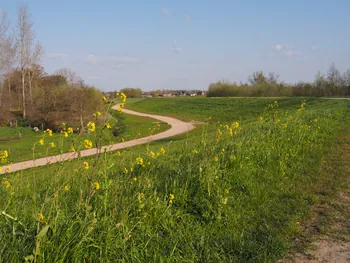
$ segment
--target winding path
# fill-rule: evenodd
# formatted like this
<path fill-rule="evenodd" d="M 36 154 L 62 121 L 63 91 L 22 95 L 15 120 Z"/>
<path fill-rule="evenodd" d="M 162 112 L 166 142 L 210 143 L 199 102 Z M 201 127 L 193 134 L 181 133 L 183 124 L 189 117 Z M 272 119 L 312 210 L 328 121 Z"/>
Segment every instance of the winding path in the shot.
<path fill-rule="evenodd" d="M 165 122 L 171 126 L 170 129 L 160 133 L 146 137 L 141 138 L 123 142 L 101 147 L 102 148 L 94 148 L 80 151 L 80 157 L 92 156 L 102 152 L 108 152 L 131 147 L 163 139 L 184 133 L 194 129 L 196 127 L 192 124 L 173 118 L 164 116 L 141 113 L 127 109 L 123 109 L 123 113 L 139 116 L 152 118 L 160 121 Z M 78 158 L 78 153 L 74 152 L 53 156 L 50 156 L 34 160 L 30 160 L 22 162 L 15 163 L 8 165 L 0 167 L 0 174 L 10 173 L 22 170 L 40 166 L 44 166 L 50 164 L 61 162 Z M 119 104 L 112 107 L 114 110 L 118 110 Z M 10 172 L 7 171 L 9 167 Z"/>

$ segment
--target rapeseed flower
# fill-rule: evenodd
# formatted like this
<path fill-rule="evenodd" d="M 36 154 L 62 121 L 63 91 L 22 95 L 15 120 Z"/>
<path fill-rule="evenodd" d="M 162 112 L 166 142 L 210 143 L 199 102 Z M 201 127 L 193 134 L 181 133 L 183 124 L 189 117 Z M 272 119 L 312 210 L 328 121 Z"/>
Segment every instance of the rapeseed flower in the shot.
<path fill-rule="evenodd" d="M 67 130 L 68 134 L 72 134 L 73 132 L 73 128 L 69 127 Z"/>
<path fill-rule="evenodd" d="M 52 130 L 48 129 L 47 128 L 44 132 L 44 134 L 46 134 L 51 137 L 52 135 Z"/>
<path fill-rule="evenodd" d="M 67 191 L 69 190 L 69 186 L 67 185 L 65 185 L 64 190 Z"/>
<path fill-rule="evenodd" d="M 92 148 L 92 142 L 90 140 L 86 139 L 85 141 L 84 139 L 84 147 L 88 149 L 91 148 Z"/>
<path fill-rule="evenodd" d="M 164 148 L 163 147 L 160 149 L 160 153 L 164 155 L 166 152 Z"/>
<path fill-rule="evenodd" d="M 150 157 L 154 159 L 155 158 L 155 154 L 152 150 L 149 154 Z"/>
<path fill-rule="evenodd" d="M 95 125 L 95 123 L 93 122 L 88 122 L 87 126 L 89 131 L 94 132 L 96 128 Z"/>
<path fill-rule="evenodd" d="M 53 143 L 55 142 L 50 142 L 49 145 L 51 148 L 55 148 L 57 146 Z"/>
<path fill-rule="evenodd" d="M 144 165 L 144 161 L 143 158 L 139 157 L 136 158 L 136 163 L 139 165 L 143 166 Z"/>
<path fill-rule="evenodd" d="M 110 124 L 108 123 L 107 122 L 105 126 L 107 129 L 111 129 L 112 128 Z"/>
<path fill-rule="evenodd" d="M 85 169 L 87 169 L 85 170 L 89 169 L 89 163 L 88 162 L 84 162 L 83 164 Z"/>
<path fill-rule="evenodd" d="M 67 132 L 65 132 L 63 133 L 64 137 L 64 138 L 68 138 L 68 136 L 69 136 Z"/>
<path fill-rule="evenodd" d="M 98 182 L 94 182 L 94 188 L 97 190 L 101 189 L 100 188 L 100 184 Z"/>

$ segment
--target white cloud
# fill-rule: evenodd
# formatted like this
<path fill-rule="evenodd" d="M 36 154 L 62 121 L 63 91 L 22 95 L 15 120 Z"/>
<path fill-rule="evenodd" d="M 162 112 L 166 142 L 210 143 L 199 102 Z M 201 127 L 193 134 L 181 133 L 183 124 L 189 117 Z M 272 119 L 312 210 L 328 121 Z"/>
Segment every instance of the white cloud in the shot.
<path fill-rule="evenodd" d="M 95 65 L 99 64 L 110 65 L 119 65 L 135 63 L 139 62 L 140 60 L 139 58 L 126 56 L 125 57 L 111 56 L 98 56 L 91 54 L 85 58 L 85 61 L 89 64 Z"/>
<path fill-rule="evenodd" d="M 282 44 L 278 44 L 272 47 L 272 48 L 277 52 L 289 57 L 301 57 L 302 55 L 302 53 L 295 50 L 294 51 L 295 45 L 291 44 L 281 45 Z"/>
<path fill-rule="evenodd" d="M 273 45 L 273 49 L 277 51 L 281 51 L 283 48 L 283 46 L 279 44 L 278 44 L 274 46 Z"/>
<path fill-rule="evenodd" d="M 125 65 L 123 64 L 116 64 L 118 65 L 113 65 L 113 67 L 117 69 L 121 69 L 125 67 Z"/>
<path fill-rule="evenodd" d="M 61 60 L 68 57 L 69 56 L 63 53 L 49 53 L 48 55 L 47 53 L 47 58 L 52 59 Z"/>
<path fill-rule="evenodd" d="M 171 14 L 171 10 L 166 8 L 162 8 L 161 11 L 161 12 L 163 15 L 167 15 Z"/>
<path fill-rule="evenodd" d="M 191 16 L 186 14 L 185 17 L 185 21 L 187 22 L 191 22 Z"/>
<path fill-rule="evenodd" d="M 301 55 L 301 53 L 293 50 L 287 50 L 284 52 L 286 56 L 291 57 L 300 57 Z"/>
<path fill-rule="evenodd" d="M 183 49 L 178 47 L 177 47 L 173 48 L 173 50 L 174 52 L 179 54 L 182 53 L 183 53 Z"/>

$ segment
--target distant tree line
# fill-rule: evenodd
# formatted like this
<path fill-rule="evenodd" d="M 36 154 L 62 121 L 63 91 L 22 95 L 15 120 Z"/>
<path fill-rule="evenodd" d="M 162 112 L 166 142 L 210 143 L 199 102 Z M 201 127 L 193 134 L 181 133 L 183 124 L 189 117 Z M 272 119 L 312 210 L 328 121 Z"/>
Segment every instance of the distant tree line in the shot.
<path fill-rule="evenodd" d="M 62 122 L 71 122 L 83 127 L 85 122 L 90 118 L 93 113 L 102 107 L 102 93 L 95 88 L 86 84 L 76 73 L 69 69 L 62 69 L 55 72 L 54 74 L 48 75 L 40 64 L 43 53 L 43 49 L 40 42 L 34 42 L 34 29 L 29 8 L 25 5 L 21 5 L 17 11 L 17 20 L 14 31 L 10 30 L 10 23 L 5 12 L 0 11 L 0 125 L 10 123 L 14 120 L 21 125 L 38 126 L 44 128 L 55 128 Z"/>
<path fill-rule="evenodd" d="M 328 71 L 326 76 L 325 76 L 318 72 L 314 81 L 310 83 L 306 82 L 300 82 L 293 84 L 287 84 L 279 80 L 279 76 L 273 73 L 265 74 L 261 71 L 253 73 L 248 79 L 248 83 L 242 83 L 238 84 L 234 82 L 219 81 L 215 83 L 210 84 L 207 94 L 208 97 L 226 97 L 245 96 L 262 97 L 285 96 L 302 96 L 325 97 L 333 97 L 337 96 L 342 97 L 350 96 L 350 70 L 348 70 L 342 74 L 340 72 L 333 63 Z"/>

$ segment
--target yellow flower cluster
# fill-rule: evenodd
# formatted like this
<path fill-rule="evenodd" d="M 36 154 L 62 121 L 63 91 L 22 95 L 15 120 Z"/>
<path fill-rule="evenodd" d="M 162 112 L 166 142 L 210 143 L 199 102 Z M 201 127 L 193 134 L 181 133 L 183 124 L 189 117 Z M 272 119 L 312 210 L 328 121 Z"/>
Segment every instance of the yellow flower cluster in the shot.
<path fill-rule="evenodd" d="M 127 98 L 127 96 L 122 92 L 121 94 L 120 92 L 120 97 L 123 103 L 125 103 Z"/>
<path fill-rule="evenodd" d="M 92 141 L 91 141 L 87 139 L 85 140 L 84 141 L 84 146 L 87 150 L 88 149 L 92 148 Z"/>
<path fill-rule="evenodd" d="M 98 117 L 102 114 L 98 111 L 99 112 L 94 113 L 93 116 L 97 118 Z"/>
<path fill-rule="evenodd" d="M 44 139 L 40 139 L 39 142 L 39 143 L 42 147 L 44 144 Z"/>
<path fill-rule="evenodd" d="M 47 128 L 44 132 L 44 134 L 45 134 L 51 137 L 52 135 L 52 130 L 48 129 Z"/>
<path fill-rule="evenodd" d="M 103 98 L 102 98 L 105 103 L 107 100 L 107 99 L 104 95 Z"/>
<path fill-rule="evenodd" d="M 50 142 L 49 145 L 51 148 L 55 148 L 57 146 L 52 142 Z"/>
<path fill-rule="evenodd" d="M 111 129 L 112 128 L 110 124 L 108 123 L 106 123 L 105 126 L 107 129 Z"/>
<path fill-rule="evenodd" d="M 85 170 L 86 168 L 86 170 L 89 169 L 89 163 L 88 162 L 84 162 L 83 165 Z"/>
<path fill-rule="evenodd" d="M 169 196 L 169 205 L 172 205 L 173 203 L 174 198 L 174 194 L 171 193 Z"/>
<path fill-rule="evenodd" d="M 143 158 L 139 157 L 136 158 L 136 163 L 139 165 L 144 166 L 144 162 Z"/>
<path fill-rule="evenodd" d="M 152 150 L 149 154 L 149 156 L 153 159 L 154 159 L 156 155 L 155 154 Z"/>
<path fill-rule="evenodd" d="M 93 122 L 88 122 L 87 126 L 89 131 L 94 132 L 96 128 L 95 123 Z"/>
<path fill-rule="evenodd" d="M 4 163 L 7 162 L 8 155 L 8 151 L 6 150 L 2 151 L 0 151 L 0 163 Z"/>
<path fill-rule="evenodd" d="M 164 155 L 166 152 L 164 148 L 162 147 L 160 150 L 160 154 Z"/>

